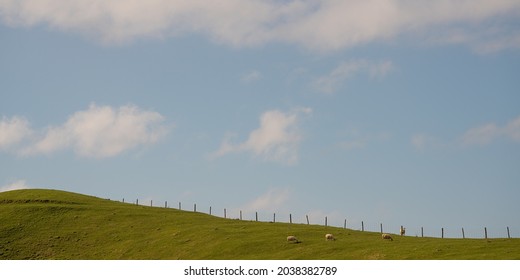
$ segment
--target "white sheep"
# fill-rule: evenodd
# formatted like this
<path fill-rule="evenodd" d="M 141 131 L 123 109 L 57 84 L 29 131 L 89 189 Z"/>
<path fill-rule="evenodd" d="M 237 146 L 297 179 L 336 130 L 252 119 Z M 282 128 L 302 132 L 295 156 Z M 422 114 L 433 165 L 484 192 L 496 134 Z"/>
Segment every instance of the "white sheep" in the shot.
<path fill-rule="evenodd" d="M 392 241 L 393 241 L 393 239 L 391 235 L 386 233 L 385 233 L 383 234 L 382 235 L 382 239 L 388 239 Z"/>
<path fill-rule="evenodd" d="M 325 235 L 325 238 L 328 242 L 328 240 L 332 240 L 335 241 L 337 239 L 332 235 L 334 234 L 329 234 L 331 233 Z"/>
<path fill-rule="evenodd" d="M 400 235 L 403 236 L 405 235 L 405 228 L 402 226 L 400 226 Z"/>
<path fill-rule="evenodd" d="M 300 241 L 294 236 L 287 236 L 287 241 L 290 242 L 299 243 Z"/>

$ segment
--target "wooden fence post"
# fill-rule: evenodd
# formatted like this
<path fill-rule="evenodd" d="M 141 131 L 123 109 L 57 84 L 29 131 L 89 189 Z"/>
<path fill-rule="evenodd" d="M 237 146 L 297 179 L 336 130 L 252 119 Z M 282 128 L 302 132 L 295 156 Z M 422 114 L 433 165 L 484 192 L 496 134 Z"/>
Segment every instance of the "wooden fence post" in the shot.
<path fill-rule="evenodd" d="M 512 238 L 510 236 L 510 231 L 508 226 L 507 229 L 508 238 Z"/>
<path fill-rule="evenodd" d="M 242 220 L 242 210 L 240 210 L 240 220 Z"/>
<path fill-rule="evenodd" d="M 486 227 L 484 228 L 485 232 L 485 239 L 489 238 L 488 237 L 487 232 L 487 228 Z"/>
<path fill-rule="evenodd" d="M 122 201 L 124 204 L 125 201 L 123 197 Z"/>
<path fill-rule="evenodd" d="M 210 205 L 209 211 L 209 215 L 212 215 L 212 208 Z"/>
<path fill-rule="evenodd" d="M 444 238 L 444 228 L 441 228 L 441 238 Z"/>
<path fill-rule="evenodd" d="M 196 202 L 194 205 L 194 212 L 196 212 Z"/>
<path fill-rule="evenodd" d="M 224 208 L 224 218 L 227 218 L 226 208 Z"/>
<path fill-rule="evenodd" d="M 167 208 L 167 201 L 165 201 L 165 208 Z"/>
<path fill-rule="evenodd" d="M 344 228 L 345 230 L 347 225 L 347 221 L 345 218 L 344 223 Z"/>
<path fill-rule="evenodd" d="M 255 212 L 255 221 L 259 222 L 258 221 L 258 214 L 259 213 Z"/>
<path fill-rule="evenodd" d="M 325 226 L 328 226 L 327 220 L 327 216 L 325 216 Z"/>
<path fill-rule="evenodd" d="M 364 222 L 362 221 L 361 223 L 362 227 L 362 231 L 364 231 Z"/>
<path fill-rule="evenodd" d="M 274 224 L 276 220 L 275 217 L 275 213 L 273 213 L 273 222 Z"/>
<path fill-rule="evenodd" d="M 179 202 L 179 205 L 178 209 L 181 210 L 181 202 Z"/>
<path fill-rule="evenodd" d="M 153 200 L 151 200 L 150 203 L 150 207 L 154 206 L 153 205 Z"/>
<path fill-rule="evenodd" d="M 462 237 L 464 240 L 465 236 L 464 227 L 463 229 L 462 227 Z"/>
<path fill-rule="evenodd" d="M 382 223 L 380 223 L 380 227 L 381 235 L 383 232 L 383 227 Z"/>
<path fill-rule="evenodd" d="M 424 237 L 423 227 L 421 227 L 421 237 Z"/>
<path fill-rule="evenodd" d="M 307 214 L 306 217 L 307 225 L 309 225 L 309 218 Z"/>
<path fill-rule="evenodd" d="M 136 205 L 138 205 L 138 199 L 136 199 Z"/>
<path fill-rule="evenodd" d="M 290 224 L 292 224 L 292 214 L 289 215 L 290 220 Z"/>

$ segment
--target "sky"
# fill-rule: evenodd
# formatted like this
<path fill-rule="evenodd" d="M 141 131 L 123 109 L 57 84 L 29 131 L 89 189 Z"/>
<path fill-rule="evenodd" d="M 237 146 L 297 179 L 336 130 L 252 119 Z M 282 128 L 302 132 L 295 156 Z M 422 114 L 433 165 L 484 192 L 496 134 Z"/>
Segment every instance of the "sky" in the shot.
<path fill-rule="evenodd" d="M 0 191 L 30 188 L 58 189 L 129 202 L 177 207 L 194 209 L 222 216 L 225 207 L 228 217 L 253 220 L 257 211 L 260 220 L 289 221 L 289 213 L 295 223 L 314 223 L 342 227 L 346 219 L 348 228 L 370 230 L 397 233 L 402 224 L 410 235 L 440 236 L 443 227 L 446 237 L 460 237 L 463 226 L 467 237 L 482 237 L 486 226 L 490 237 L 506 237 L 508 226 L 513 236 L 520 237 L 520 58 L 520 1 L 448 1 L 334 1 L 231 1 L 0 0 Z"/>

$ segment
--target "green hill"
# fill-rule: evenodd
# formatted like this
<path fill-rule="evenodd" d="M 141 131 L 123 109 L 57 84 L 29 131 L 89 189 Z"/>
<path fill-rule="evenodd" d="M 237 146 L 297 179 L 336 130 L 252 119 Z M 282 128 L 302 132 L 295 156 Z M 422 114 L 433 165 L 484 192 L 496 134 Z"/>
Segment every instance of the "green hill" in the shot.
<path fill-rule="evenodd" d="M 443 239 L 394 236 L 394 241 L 382 240 L 379 233 L 362 232 L 348 229 L 311 225 L 243 221 L 221 218 L 199 213 L 154 207 L 141 206 L 62 191 L 37 189 L 33 190 L 19 190 L 0 193 L 0 259 L 214 259 L 520 259 L 520 239 Z M 302 243 L 287 243 L 286 235 L 296 235 Z M 337 241 L 325 241 L 325 233 L 334 233 Z"/>

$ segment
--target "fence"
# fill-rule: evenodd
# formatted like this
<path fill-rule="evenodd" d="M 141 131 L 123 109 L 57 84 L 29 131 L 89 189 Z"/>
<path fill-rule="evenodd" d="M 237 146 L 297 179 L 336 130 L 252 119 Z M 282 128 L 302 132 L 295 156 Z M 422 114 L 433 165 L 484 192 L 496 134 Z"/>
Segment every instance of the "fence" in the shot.
<path fill-rule="evenodd" d="M 347 225 L 347 219 L 344 219 L 342 228 L 347 229 L 358 230 L 370 232 L 378 232 L 382 233 L 385 232 L 383 223 L 379 223 L 379 231 L 370 231 L 365 228 L 365 222 L 361 220 L 360 228 L 349 228 Z M 445 228 L 443 227 L 439 230 L 440 236 L 425 235 L 424 227 L 420 227 L 420 236 L 417 232 L 418 228 L 411 236 L 422 237 L 432 237 L 449 238 L 445 235 Z M 509 226 L 506 226 L 504 230 L 503 234 L 492 238 L 512 238 L 510 228 Z M 273 213 L 272 220 L 259 220 L 259 216 L 256 210 L 254 221 L 259 222 L 267 222 L 276 223 L 276 213 Z M 460 227 L 460 235 L 451 236 L 450 238 L 467 238 L 466 233 L 464 227 Z M 471 237 L 474 238 L 481 238 L 488 239 L 488 230 L 486 226 L 482 230 L 482 235 L 478 237 Z M 328 217 L 326 216 L 320 221 L 323 221 L 323 224 L 319 223 L 311 223 L 314 225 L 320 225 L 329 226 L 328 221 Z M 223 218 L 228 218 L 227 209 L 223 207 Z M 292 213 L 288 215 L 290 225 L 293 223 L 293 218 Z M 305 215 L 305 220 L 307 225 L 310 225 L 309 215 Z M 243 220 L 242 210 L 239 210 L 239 215 L 237 219 Z M 209 208 L 208 214 L 215 216 L 212 210 L 212 205 Z M 139 204 L 139 199 L 136 198 L 135 205 L 147 206 L 149 205 Z M 197 205 L 195 202 L 193 205 L 193 212 L 197 212 Z M 178 210 L 183 210 L 181 202 L 178 202 Z M 164 203 L 164 208 L 170 208 L 166 200 Z M 153 204 L 153 200 L 150 200 L 149 207 L 155 207 Z M 123 197 L 122 202 L 125 203 L 125 199 Z M 410 229 L 407 229 L 408 233 L 411 233 Z M 184 209 L 186 211 L 190 211 L 192 210 Z"/>

